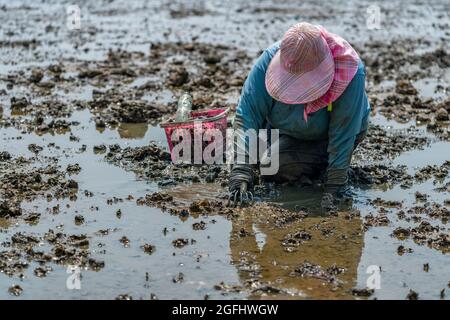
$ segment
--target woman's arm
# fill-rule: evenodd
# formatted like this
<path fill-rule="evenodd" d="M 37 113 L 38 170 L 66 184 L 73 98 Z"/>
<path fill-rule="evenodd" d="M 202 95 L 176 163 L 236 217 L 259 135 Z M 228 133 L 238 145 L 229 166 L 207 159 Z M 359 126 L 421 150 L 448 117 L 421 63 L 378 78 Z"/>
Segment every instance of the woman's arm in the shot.
<path fill-rule="evenodd" d="M 256 164 L 257 160 L 249 151 L 249 147 L 248 130 L 255 130 L 256 138 L 258 134 L 258 129 L 262 128 L 269 113 L 272 105 L 272 98 L 268 93 L 265 86 L 265 73 L 272 57 L 270 52 L 267 49 L 258 59 L 254 65 L 245 82 L 242 90 L 234 121 L 235 137 L 233 137 L 234 150 L 233 159 L 235 163 L 232 168 L 229 180 L 229 191 L 233 194 L 239 191 L 243 183 L 251 190 L 253 186 L 253 172 L 250 164 Z M 243 163 L 235 162 L 240 159 L 247 161 Z M 251 143 L 258 143 L 257 139 Z"/>
<path fill-rule="evenodd" d="M 269 51 L 267 49 L 257 60 L 249 74 L 243 86 L 236 113 L 234 124 L 234 129 L 240 129 L 244 131 L 251 129 L 257 130 L 262 128 L 266 118 L 270 112 L 271 107 L 273 102 L 272 98 L 268 93 L 265 86 L 265 73 L 272 57 Z"/>
<path fill-rule="evenodd" d="M 364 126 L 363 122 L 369 111 L 369 104 L 365 89 L 365 76 L 364 72 L 358 72 L 340 97 L 333 103 L 333 107 L 330 113 L 330 120 L 328 133 L 329 137 L 328 151 L 329 155 L 327 173 L 327 179 L 326 183 L 327 187 L 336 186 L 344 186 L 347 182 L 347 176 L 351 158 L 354 147 L 356 135 L 359 134 Z"/>

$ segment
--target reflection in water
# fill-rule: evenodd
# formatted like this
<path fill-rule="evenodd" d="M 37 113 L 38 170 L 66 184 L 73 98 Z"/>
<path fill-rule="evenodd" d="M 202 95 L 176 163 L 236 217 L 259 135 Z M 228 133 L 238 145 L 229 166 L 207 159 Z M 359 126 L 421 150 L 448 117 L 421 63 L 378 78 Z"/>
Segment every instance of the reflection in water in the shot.
<path fill-rule="evenodd" d="M 127 139 L 134 139 L 143 138 L 145 135 L 148 129 L 148 124 L 146 123 L 120 123 L 118 127 L 118 132 L 120 136 L 120 138 Z"/>
<path fill-rule="evenodd" d="M 319 215 L 324 213 L 320 205 L 322 196 L 322 188 L 317 186 L 313 187 L 278 186 L 270 186 L 268 190 L 272 191 L 262 196 L 262 200 L 280 205 L 284 208 L 296 211 L 303 210 L 308 211 L 310 214 Z"/>
<path fill-rule="evenodd" d="M 120 138 L 125 139 L 140 139 L 144 138 L 147 132 L 149 127 L 148 123 L 121 123 L 118 125 L 110 125 L 109 128 L 112 129 L 116 129 L 116 127 Z M 106 128 L 105 126 L 98 126 L 97 124 L 96 128 L 97 132 L 101 134 L 105 132 Z"/>
<path fill-rule="evenodd" d="M 295 219 L 288 223 L 279 225 L 276 220 L 282 217 L 268 208 L 256 206 L 247 208 L 241 211 L 238 216 L 232 219 L 232 229 L 230 233 L 230 240 L 231 260 L 237 269 L 241 284 L 252 291 L 251 283 L 256 281 L 269 287 L 280 290 L 280 292 L 265 292 L 271 298 L 314 298 L 318 299 L 351 298 L 351 289 L 356 287 L 358 266 L 361 258 L 364 242 L 361 219 L 350 211 L 344 211 L 335 216 L 309 216 L 301 220 Z M 202 199 L 217 200 L 217 186 L 213 185 L 206 189 L 204 184 L 194 184 L 187 186 L 180 185 L 168 191 L 177 201 L 185 202 Z M 292 272 L 306 261 L 318 266 L 324 271 L 333 265 L 346 270 L 342 273 L 335 276 L 342 282 L 338 286 L 323 279 L 293 275 Z M 283 243 L 289 236 L 302 230 L 312 238 L 304 240 L 293 237 L 293 242 Z M 303 208 L 308 206 L 309 202 L 305 203 L 299 199 L 294 203 Z M 256 294 L 250 294 L 250 298 L 261 298 L 261 291 Z"/>
<path fill-rule="evenodd" d="M 183 204 L 188 205 L 194 201 L 206 199 L 213 200 L 217 200 L 217 196 L 227 190 L 219 187 L 215 184 L 191 183 L 193 184 L 178 185 L 174 186 L 167 190 L 167 193 L 171 195 L 178 201 Z"/>
<path fill-rule="evenodd" d="M 10 223 L 8 219 L 0 218 L 0 228 L 7 229 L 10 225 Z"/>
<path fill-rule="evenodd" d="M 292 293 L 299 292 L 304 294 L 308 298 L 351 298 L 350 290 L 355 287 L 357 279 L 357 269 L 362 254 L 363 242 L 362 223 L 359 217 L 349 218 L 349 213 L 342 213 L 337 217 L 308 217 L 301 221 L 295 221 L 282 228 L 269 224 L 264 212 L 257 212 L 249 208 L 234 221 L 230 238 L 232 261 L 237 267 L 240 278 L 243 283 L 252 281 L 256 278 L 261 282 L 283 291 Z M 334 265 L 345 269 L 344 273 L 336 276 L 342 283 L 338 287 L 322 279 L 292 275 L 293 270 L 306 261 L 319 266 L 324 270 Z M 299 231 L 304 231 L 312 237 L 308 240 L 304 240 L 298 246 L 282 245 L 288 234 L 293 234 Z M 277 293 L 272 298 L 286 298 Z"/>

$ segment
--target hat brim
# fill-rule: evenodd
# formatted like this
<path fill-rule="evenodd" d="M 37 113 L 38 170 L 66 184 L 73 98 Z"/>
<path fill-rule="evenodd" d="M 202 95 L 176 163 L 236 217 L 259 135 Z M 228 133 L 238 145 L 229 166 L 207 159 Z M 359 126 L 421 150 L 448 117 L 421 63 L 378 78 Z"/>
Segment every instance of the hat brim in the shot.
<path fill-rule="evenodd" d="M 269 94 L 275 99 L 287 104 L 303 104 L 314 101 L 322 96 L 328 91 L 332 84 L 334 78 L 335 68 L 333 57 L 331 52 L 328 48 L 325 59 L 314 69 L 299 75 L 291 73 L 283 68 L 280 59 L 280 50 L 275 54 L 270 63 L 266 73 L 265 82 L 266 88 Z"/>

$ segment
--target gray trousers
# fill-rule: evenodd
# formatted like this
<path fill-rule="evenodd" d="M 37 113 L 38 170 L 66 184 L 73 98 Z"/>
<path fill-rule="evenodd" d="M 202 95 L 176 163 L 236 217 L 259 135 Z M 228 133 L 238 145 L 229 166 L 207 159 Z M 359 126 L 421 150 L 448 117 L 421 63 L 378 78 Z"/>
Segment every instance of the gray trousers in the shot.
<path fill-rule="evenodd" d="M 311 185 L 320 182 L 324 182 L 326 170 L 328 166 L 328 154 L 327 150 L 328 144 L 328 140 L 320 140 L 312 141 L 300 140 L 287 135 L 281 135 L 271 148 L 271 152 L 275 152 L 277 146 L 278 147 L 279 159 L 279 169 L 277 175 L 272 175 L 262 176 L 263 180 L 268 182 L 285 183 L 294 182 L 301 185 Z M 357 135 L 353 149 L 365 138 L 366 130 Z M 345 176 L 348 174 L 345 172 Z"/>

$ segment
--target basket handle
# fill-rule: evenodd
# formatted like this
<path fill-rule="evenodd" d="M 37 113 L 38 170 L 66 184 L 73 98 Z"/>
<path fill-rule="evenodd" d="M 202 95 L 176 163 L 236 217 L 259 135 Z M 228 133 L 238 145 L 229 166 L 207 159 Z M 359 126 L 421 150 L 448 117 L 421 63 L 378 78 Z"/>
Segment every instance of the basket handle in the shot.
<path fill-rule="evenodd" d="M 168 122 L 160 123 L 160 127 L 164 128 L 168 126 L 191 123 L 196 121 L 195 118 L 194 120 L 182 121 L 175 122 L 177 121 L 172 122 Z M 229 107 L 224 110 L 224 111 L 217 115 L 209 118 L 203 120 L 211 121 L 214 121 L 219 119 L 225 116 L 229 113 L 230 109 Z"/>

